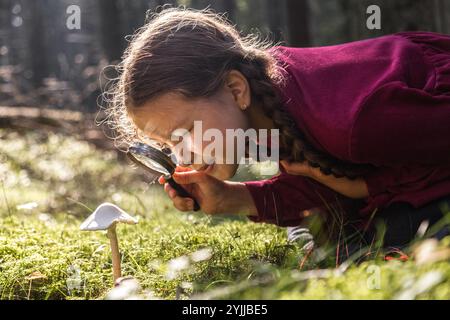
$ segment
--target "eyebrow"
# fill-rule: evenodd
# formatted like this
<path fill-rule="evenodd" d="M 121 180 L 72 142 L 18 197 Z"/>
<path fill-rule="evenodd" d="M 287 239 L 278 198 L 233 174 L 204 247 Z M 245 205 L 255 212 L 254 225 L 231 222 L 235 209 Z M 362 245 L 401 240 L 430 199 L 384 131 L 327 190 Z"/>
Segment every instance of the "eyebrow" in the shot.
<path fill-rule="evenodd" d="M 157 127 L 153 127 L 151 131 L 147 130 L 146 131 L 147 134 L 152 135 L 154 134 L 163 140 L 164 141 L 158 141 L 162 143 L 167 143 L 168 141 L 172 141 L 171 139 L 173 131 L 174 131 L 180 128 L 184 128 L 188 131 L 190 129 L 186 127 L 188 126 L 182 126 L 187 123 L 184 119 L 184 121 L 180 121 L 175 127 L 175 129 L 169 130 L 165 130 L 162 132 L 158 132 L 158 131 Z M 173 127 L 169 122 L 169 127 Z M 152 139 L 156 140 L 160 139 L 156 139 L 152 138 Z"/>

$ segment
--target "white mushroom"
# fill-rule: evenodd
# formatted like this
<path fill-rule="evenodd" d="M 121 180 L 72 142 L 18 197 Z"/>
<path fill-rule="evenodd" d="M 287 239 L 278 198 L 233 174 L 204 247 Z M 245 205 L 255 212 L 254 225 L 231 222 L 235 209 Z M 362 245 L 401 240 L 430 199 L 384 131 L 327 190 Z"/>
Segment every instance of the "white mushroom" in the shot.
<path fill-rule="evenodd" d="M 118 241 L 116 231 L 116 223 L 136 224 L 138 221 L 116 205 L 109 203 L 103 203 L 81 224 L 80 229 L 83 231 L 90 231 L 107 230 L 107 235 L 110 240 L 112 259 L 113 274 L 114 282 L 121 277 L 121 262 Z"/>

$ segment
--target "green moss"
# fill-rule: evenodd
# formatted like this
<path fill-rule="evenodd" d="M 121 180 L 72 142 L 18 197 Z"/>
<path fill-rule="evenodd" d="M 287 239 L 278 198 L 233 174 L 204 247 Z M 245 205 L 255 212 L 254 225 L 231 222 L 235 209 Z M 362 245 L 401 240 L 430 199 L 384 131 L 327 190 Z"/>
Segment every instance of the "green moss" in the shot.
<path fill-rule="evenodd" d="M 404 293 L 418 292 L 414 297 L 420 299 L 450 299 L 450 264 L 446 261 L 420 266 L 411 261 L 405 262 L 377 260 L 351 266 L 343 273 L 303 271 L 296 270 L 298 260 L 302 255 L 300 249 L 287 245 L 284 230 L 273 226 L 252 223 L 240 217 L 208 217 L 201 214 L 181 214 L 172 209 L 160 186 L 150 185 L 141 177 L 142 173 L 117 160 L 115 153 L 99 151 L 88 144 L 73 137 L 37 132 L 24 135 L 0 130 L 0 261 L 0 299 L 102 299 L 111 287 L 112 275 L 108 240 L 103 232 L 87 233 L 79 231 L 80 222 L 101 202 L 114 202 L 140 219 L 137 226 L 119 225 L 118 232 L 122 254 L 123 274 L 134 276 L 146 290 L 161 298 L 173 299 L 179 297 L 254 299 L 380 299 L 401 298 Z M 192 262 L 191 253 L 206 248 L 210 255 L 204 261 Z M 371 289 L 370 283 L 374 265 L 378 267 L 380 287 Z M 177 272 L 173 272 L 174 258 L 184 257 L 190 262 Z M 445 239 L 441 245 L 450 248 L 450 239 Z M 419 289 L 413 286 L 418 283 L 422 285 Z M 19 206 L 31 202 L 35 205 Z M 315 268 L 314 264 L 308 264 L 308 268 Z"/>

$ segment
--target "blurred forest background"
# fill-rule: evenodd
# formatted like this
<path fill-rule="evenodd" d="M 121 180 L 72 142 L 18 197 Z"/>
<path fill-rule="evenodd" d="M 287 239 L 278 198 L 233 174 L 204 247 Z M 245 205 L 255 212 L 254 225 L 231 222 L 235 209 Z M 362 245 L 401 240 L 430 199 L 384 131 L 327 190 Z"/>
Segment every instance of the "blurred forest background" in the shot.
<path fill-rule="evenodd" d="M 244 33 L 257 32 L 287 46 L 318 46 L 334 44 L 408 30 L 421 30 L 448 33 L 450 29 L 450 2 L 443 0 L 386 0 L 382 1 L 350 0 L 322 0 L 318 1 L 298 0 L 181 0 L 177 1 L 147 0 L 0 0 L 0 106 L 26 106 L 76 110 L 83 112 L 97 112 L 97 98 L 101 92 L 99 77 L 103 68 L 118 61 L 126 45 L 125 36 L 131 34 L 144 23 L 147 10 L 157 11 L 163 4 L 182 5 L 199 9 L 209 7 L 220 13 L 226 13 L 228 18 Z M 382 30 L 370 30 L 366 29 L 367 7 L 376 3 L 381 9 Z M 67 9 L 71 5 L 78 5 L 81 9 L 81 30 L 70 30 L 66 27 Z"/>

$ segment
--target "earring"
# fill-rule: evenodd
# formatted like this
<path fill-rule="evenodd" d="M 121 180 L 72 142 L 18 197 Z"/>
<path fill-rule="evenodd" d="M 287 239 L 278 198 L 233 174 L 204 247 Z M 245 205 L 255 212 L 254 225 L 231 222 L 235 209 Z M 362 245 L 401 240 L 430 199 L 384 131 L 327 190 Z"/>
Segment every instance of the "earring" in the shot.
<path fill-rule="evenodd" d="M 248 107 L 248 106 L 244 104 L 241 108 L 242 110 L 246 110 Z"/>

